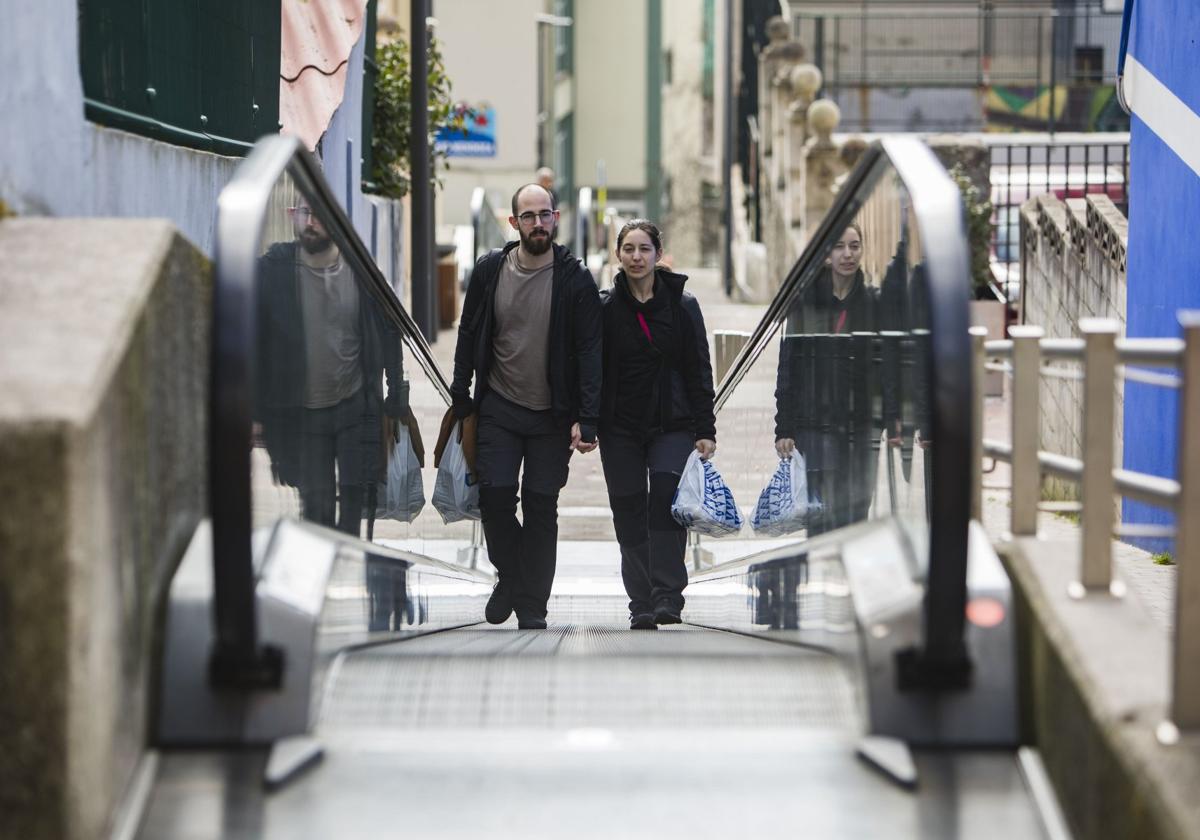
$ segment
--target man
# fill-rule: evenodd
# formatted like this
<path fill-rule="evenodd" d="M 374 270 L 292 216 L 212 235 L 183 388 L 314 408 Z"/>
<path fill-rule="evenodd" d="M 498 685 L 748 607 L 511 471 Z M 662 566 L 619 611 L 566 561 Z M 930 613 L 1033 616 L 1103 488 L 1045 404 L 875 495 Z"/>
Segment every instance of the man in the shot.
<path fill-rule="evenodd" d="M 590 273 L 566 248 L 554 242 L 559 216 L 552 193 L 538 184 L 527 184 L 514 193 L 510 221 L 520 239 L 482 257 L 473 269 L 460 322 L 451 391 L 455 416 L 462 418 L 478 412 L 476 470 L 480 488 L 480 510 L 490 559 L 499 576 L 484 616 L 492 624 L 504 623 L 515 610 L 521 629 L 543 629 L 556 563 L 558 493 L 566 482 L 571 450 L 587 453 L 595 449 L 601 385 L 601 310 L 598 292 Z M 518 476 L 524 466 L 520 490 L 523 524 L 517 521 Z"/>
<path fill-rule="evenodd" d="M 278 483 L 299 488 L 303 518 L 358 536 L 365 509 L 376 485 L 383 482 L 386 463 L 382 432 L 382 413 L 396 420 L 407 412 L 407 383 L 403 380 L 401 343 L 398 331 L 364 290 L 319 218 L 305 202 L 289 209 L 296 241 L 273 244 L 260 260 L 258 280 L 255 416 L 272 462 L 272 472 Z M 382 385 L 385 372 L 388 386 L 385 400 Z"/>

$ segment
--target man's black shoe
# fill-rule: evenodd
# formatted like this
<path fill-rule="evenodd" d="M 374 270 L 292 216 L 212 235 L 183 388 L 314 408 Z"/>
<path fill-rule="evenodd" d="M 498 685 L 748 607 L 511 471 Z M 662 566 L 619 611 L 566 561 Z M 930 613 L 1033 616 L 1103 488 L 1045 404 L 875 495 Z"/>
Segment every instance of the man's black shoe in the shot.
<path fill-rule="evenodd" d="M 680 624 L 682 622 L 680 610 L 666 603 L 661 603 L 655 609 L 654 618 L 656 625 Z"/>
<path fill-rule="evenodd" d="M 513 612 L 511 593 L 502 581 L 498 579 L 485 609 L 485 618 L 488 623 L 497 625 L 506 622 Z"/>
<path fill-rule="evenodd" d="M 657 626 L 656 622 L 655 615 L 650 613 L 631 614 L 630 625 L 631 629 L 636 630 L 656 630 Z"/>
<path fill-rule="evenodd" d="M 534 617 L 524 617 L 518 616 L 518 628 L 524 630 L 541 630 L 547 628 L 547 624 L 546 619 Z"/>

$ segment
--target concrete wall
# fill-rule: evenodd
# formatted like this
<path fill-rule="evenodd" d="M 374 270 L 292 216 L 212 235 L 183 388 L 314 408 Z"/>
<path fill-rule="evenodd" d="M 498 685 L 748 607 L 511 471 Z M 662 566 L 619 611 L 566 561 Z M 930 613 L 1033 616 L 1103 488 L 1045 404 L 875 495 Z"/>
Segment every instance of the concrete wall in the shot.
<path fill-rule="evenodd" d="M 0 249 L 6 265 L 0 284 L 0 499 L 0 639 L 6 640 L 0 690 L 0 836 L 31 840 L 102 837 L 146 747 L 155 645 L 165 588 L 194 528 L 207 508 L 207 402 L 211 285 L 208 261 L 163 221 L 10 219 L 0 223 Z"/>
<path fill-rule="evenodd" d="M 1120 335 L 1126 333 L 1126 220 L 1107 197 L 1094 195 L 1083 199 L 1068 199 L 1066 203 L 1052 196 L 1039 196 L 1021 207 L 1021 255 L 1023 298 L 1023 322 L 1043 327 L 1047 338 L 1079 337 L 1079 319 L 1091 317 L 1114 318 L 1121 324 Z M 1040 393 L 1042 449 L 1074 457 L 1083 457 L 1081 416 L 1082 382 L 1043 375 Z M 1125 427 L 1124 412 L 1126 387 L 1121 379 L 1115 383 L 1115 463 L 1120 463 Z M 1077 485 L 1049 476 L 1043 482 L 1043 492 L 1050 499 L 1079 499 Z"/>
<path fill-rule="evenodd" d="M 72 0 L 48 0 L 37 4 L 6 4 L 4 27 L 0 27 L 0 53 L 5 56 L 6 83 L 0 88 L 0 165 L 0 197 L 14 212 L 24 215 L 156 217 L 169 218 L 179 230 L 206 253 L 213 252 L 215 198 L 241 159 L 188 150 L 86 122 L 78 58 L 77 3 Z"/>
<path fill-rule="evenodd" d="M 1174 95 L 1175 103 L 1167 103 L 1147 89 L 1134 89 L 1129 96 L 1134 112 L 1131 128 L 1129 248 L 1129 336 L 1179 336 L 1178 309 L 1200 307 L 1200 284 L 1195 277 L 1200 260 L 1200 238 L 1194 234 L 1195 219 L 1200 218 L 1200 158 L 1197 154 L 1196 126 L 1200 121 L 1200 76 L 1195 73 L 1195 52 L 1200 33 L 1200 6 L 1191 0 L 1164 0 L 1135 4 L 1128 55 Z M 1128 386 L 1125 411 L 1126 427 L 1140 431 L 1126 442 L 1124 468 L 1174 477 L 1176 469 L 1177 393 L 1133 382 Z M 1164 523 L 1172 521 L 1167 512 L 1132 501 L 1125 504 L 1126 521 Z M 1170 549 L 1168 542 L 1139 540 L 1139 544 L 1154 551 Z M 1132 64 L 1126 67 L 1127 79 L 1135 74 Z M 1177 127 L 1183 131 L 1182 138 L 1170 134 Z"/>
<path fill-rule="evenodd" d="M 1154 734 L 1157 727 L 1170 716 L 1169 678 L 1171 647 L 1166 630 L 1152 616 L 1143 597 L 1072 599 L 1068 585 L 1078 578 L 1078 538 L 1045 540 L 1025 538 L 998 546 L 1012 582 L 1018 628 L 1018 677 L 1024 742 L 1037 746 L 1074 838 L 1078 840 L 1179 840 L 1200 836 L 1200 808 L 1195 793 L 1200 774 L 1200 752 L 1186 735 L 1177 745 L 1163 745 Z"/>

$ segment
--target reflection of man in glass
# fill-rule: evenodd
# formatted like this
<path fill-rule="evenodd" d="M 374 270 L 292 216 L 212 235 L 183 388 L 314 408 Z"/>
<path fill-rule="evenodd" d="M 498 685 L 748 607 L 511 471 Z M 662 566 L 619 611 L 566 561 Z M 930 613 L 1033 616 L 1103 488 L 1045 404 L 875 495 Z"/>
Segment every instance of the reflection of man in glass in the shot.
<path fill-rule="evenodd" d="M 261 259 L 259 275 L 257 369 L 255 417 L 260 423 L 276 481 L 299 489 L 304 518 L 358 536 L 370 489 L 383 481 L 386 464 L 382 431 L 383 414 L 398 419 L 407 411 L 407 386 L 402 377 L 400 338 L 394 327 L 382 316 L 374 299 L 364 292 L 321 220 L 305 202 L 290 209 L 296 241 L 273 244 Z M 382 382 L 386 371 L 388 389 L 385 401 Z"/>
<path fill-rule="evenodd" d="M 878 377 L 876 373 L 877 339 L 853 334 L 878 330 L 878 291 L 867 283 L 861 267 L 864 242 L 860 226 L 853 222 L 835 243 L 826 266 L 790 311 L 782 343 L 776 393 L 776 449 L 780 457 L 789 457 L 796 447 L 804 454 L 810 495 L 822 503 L 822 513 L 812 518 L 807 532 L 812 535 L 867 519 L 873 495 L 880 434 Z"/>

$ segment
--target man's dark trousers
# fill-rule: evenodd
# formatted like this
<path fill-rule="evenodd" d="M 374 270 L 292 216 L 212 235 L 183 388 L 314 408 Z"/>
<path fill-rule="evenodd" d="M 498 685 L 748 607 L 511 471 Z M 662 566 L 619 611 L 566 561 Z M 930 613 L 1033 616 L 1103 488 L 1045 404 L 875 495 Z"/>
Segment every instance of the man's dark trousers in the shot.
<path fill-rule="evenodd" d="M 476 466 L 480 487 L 480 509 L 490 560 L 497 569 L 502 585 L 510 589 L 517 618 L 545 618 L 556 566 L 558 494 L 567 481 L 571 439 L 569 423 L 555 419 L 550 410 L 534 411 L 511 402 L 492 390 L 488 392 L 479 407 Z M 517 520 L 518 478 L 523 463 L 520 490 L 523 524 Z"/>

